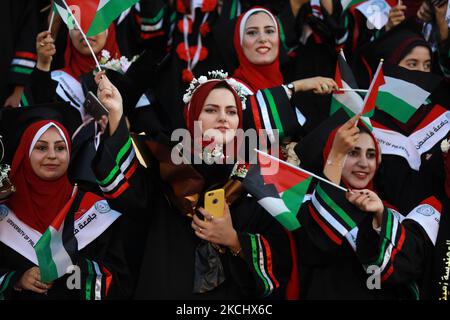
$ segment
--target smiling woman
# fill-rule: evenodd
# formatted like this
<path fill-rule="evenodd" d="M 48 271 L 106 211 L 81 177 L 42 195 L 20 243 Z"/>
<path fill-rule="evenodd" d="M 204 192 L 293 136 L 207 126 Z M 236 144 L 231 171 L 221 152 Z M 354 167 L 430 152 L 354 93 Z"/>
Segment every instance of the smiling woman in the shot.
<path fill-rule="evenodd" d="M 261 11 L 254 14 L 249 17 L 245 25 L 243 36 L 241 33 L 243 52 L 250 62 L 259 65 L 272 63 L 278 56 L 279 46 L 279 42 L 277 22 L 274 20 L 273 16 L 269 15 L 265 12 Z"/>
<path fill-rule="evenodd" d="M 240 122 L 237 105 L 233 93 L 225 87 L 217 87 L 208 94 L 203 107 L 198 119 L 201 123 L 204 136 L 212 138 L 219 143 L 226 144 L 233 140 L 235 134 Z"/>
<path fill-rule="evenodd" d="M 42 134 L 31 148 L 30 160 L 31 166 L 35 174 L 40 178 L 46 180 L 55 180 L 64 175 L 67 170 L 69 163 L 69 158 L 68 145 L 65 136 L 60 133 L 60 129 L 56 126 L 49 126 L 49 128 Z"/>
<path fill-rule="evenodd" d="M 145 232 L 148 236 L 139 258 L 141 271 L 137 276 L 137 287 L 135 295 L 136 299 L 233 299 L 265 297 L 283 298 L 291 268 L 290 243 L 283 227 L 242 189 L 241 181 L 247 172 L 247 165 L 240 162 L 236 152 L 242 144 L 240 135 L 234 133 L 243 127 L 242 97 L 236 84 L 220 72 L 209 72 L 210 78 L 203 76 L 193 80 L 183 100 L 185 104 L 184 113 L 185 124 L 190 136 L 183 138 L 181 152 L 175 136 L 175 146 L 168 147 L 169 138 L 161 135 L 149 140 L 148 147 L 158 164 L 154 166 L 142 167 L 137 161 L 131 143 L 129 132 L 124 120 L 120 95 L 106 77 L 96 77 L 100 87 L 111 86 L 113 95 L 99 92 L 99 98 L 109 111 L 109 135 L 102 140 L 93 163 L 93 167 L 101 188 L 113 208 L 121 208 L 147 228 Z M 207 211 L 204 198 L 215 189 L 223 189 L 224 203 L 220 217 Z M 174 157 L 182 152 L 187 162 L 175 164 Z M 116 164 L 117 154 L 121 160 Z"/>
<path fill-rule="evenodd" d="M 66 105 L 20 108 L 2 112 L 0 126 L 2 134 L 6 136 L 8 155 L 7 161 L 11 164 L 10 178 L 17 191 L 0 206 L 0 212 L 7 215 L 10 223 L 6 223 L 5 219 L 0 219 L 0 299 L 52 299 L 103 299 L 117 295 L 121 296 L 126 295 L 127 286 L 117 286 L 116 277 L 121 274 L 126 284 L 127 274 L 121 242 L 113 242 L 112 237 L 118 239 L 116 229 L 121 225 L 120 213 L 110 209 L 106 201 L 94 194 L 72 185 L 68 177 L 68 169 L 72 146 L 69 132 L 63 124 L 75 130 L 77 113 Z M 66 272 L 73 272 L 75 265 L 77 280 L 81 287 L 71 289 L 68 285 Z M 97 276 L 93 277 L 90 271 L 94 269 Z M 113 255 L 115 261 L 109 260 Z M 24 133 L 17 137 L 18 132 Z"/>

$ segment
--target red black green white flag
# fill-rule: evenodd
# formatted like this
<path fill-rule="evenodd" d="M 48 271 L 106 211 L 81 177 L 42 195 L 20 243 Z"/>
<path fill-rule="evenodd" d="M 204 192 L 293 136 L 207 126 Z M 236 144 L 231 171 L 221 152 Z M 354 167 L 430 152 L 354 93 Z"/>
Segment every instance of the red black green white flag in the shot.
<path fill-rule="evenodd" d="M 74 234 L 74 218 L 75 210 L 79 205 L 82 199 L 82 194 L 75 191 L 71 198 L 58 214 L 36 244 L 34 248 L 37 256 L 42 281 L 47 283 L 59 278 L 65 274 L 69 266 L 73 265 L 78 248 L 77 240 Z"/>
<path fill-rule="evenodd" d="M 276 219 L 280 223 L 287 229 L 291 231 L 299 228 L 300 224 L 296 217 L 312 179 L 311 174 L 294 169 L 285 162 L 281 160 L 258 153 L 258 164 L 252 165 L 243 182 L 243 185 L 250 194 L 256 198 L 258 203 Z"/>
<path fill-rule="evenodd" d="M 339 88 L 346 89 L 346 91 L 338 91 L 334 92 L 332 96 L 332 100 L 330 110 L 330 114 L 333 114 L 342 107 L 350 117 L 358 113 L 362 110 L 363 102 L 363 98 L 356 92 L 351 89 L 358 89 L 358 86 L 352 71 L 350 67 L 345 60 L 342 54 L 339 54 L 337 58 L 335 78 L 335 81 Z"/>
<path fill-rule="evenodd" d="M 89 18 L 89 26 L 82 26 L 84 33 L 88 36 L 94 36 L 108 29 L 109 25 L 123 12 L 138 2 L 140 0 L 95 0 L 96 4 L 96 8 L 95 12 L 88 12 L 84 11 L 84 8 L 88 8 L 81 2 L 85 1 L 63 0 L 54 0 L 54 10 L 58 12 L 64 22 L 65 22 L 69 29 L 73 29 L 75 25 L 73 21 L 73 14 L 85 15 L 93 16 Z M 72 15 L 68 10 L 69 8 L 72 12 Z"/>
<path fill-rule="evenodd" d="M 410 119 L 420 106 L 424 104 L 429 96 L 441 82 L 442 78 L 434 74 L 417 71 L 413 71 L 397 66 L 388 64 L 383 67 L 383 71 L 385 80 L 385 84 L 380 87 L 376 103 L 378 109 L 382 110 L 401 122 L 405 123 Z"/>
<path fill-rule="evenodd" d="M 361 114 L 370 117 L 372 116 L 374 111 L 380 86 L 386 83 L 385 82 L 383 73 L 382 68 L 383 63 L 384 62 L 380 61 L 377 70 L 371 83 L 367 93 L 364 100 L 364 105 Z"/>

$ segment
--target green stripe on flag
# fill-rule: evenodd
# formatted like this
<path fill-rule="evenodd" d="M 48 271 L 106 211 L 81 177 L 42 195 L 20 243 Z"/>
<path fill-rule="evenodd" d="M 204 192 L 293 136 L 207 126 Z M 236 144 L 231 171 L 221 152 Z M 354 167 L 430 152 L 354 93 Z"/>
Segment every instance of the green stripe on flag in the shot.
<path fill-rule="evenodd" d="M 41 281 L 46 283 L 54 280 L 58 278 L 57 267 L 53 259 L 51 248 L 52 233 L 51 230 L 52 227 L 49 227 L 41 237 L 35 246 L 35 250 L 38 260 L 39 267 L 41 275 Z"/>
<path fill-rule="evenodd" d="M 23 107 L 29 106 L 29 103 L 26 97 L 25 93 L 24 92 L 21 96 L 21 103 Z"/>
<path fill-rule="evenodd" d="M 88 274 L 86 282 L 85 294 L 85 298 L 86 300 L 90 300 L 91 299 L 92 285 L 93 276 L 94 276 L 93 268 L 90 261 L 86 259 L 86 261 L 88 269 Z"/>
<path fill-rule="evenodd" d="M 354 116 L 355 114 L 354 112 L 344 105 L 338 100 L 334 98 L 332 98 L 332 100 L 330 108 L 330 115 L 334 114 L 337 111 L 342 108 L 343 108 L 349 117 L 350 118 Z M 373 131 L 373 127 L 370 122 L 365 121 L 369 119 L 365 118 L 360 118 L 360 119 L 370 131 Z"/>
<path fill-rule="evenodd" d="M 284 191 L 281 197 L 283 201 L 290 211 L 295 215 L 297 214 L 303 202 L 304 195 L 305 195 L 308 189 L 309 185 L 312 180 L 311 176 L 310 178 L 306 179 L 294 186 Z"/>
<path fill-rule="evenodd" d="M 368 0 L 353 0 L 349 1 L 342 1 L 342 3 L 343 11 L 344 11 L 352 7 L 353 6 L 360 4 L 367 1 Z M 345 4 L 346 3 L 348 4 Z"/>
<path fill-rule="evenodd" d="M 141 21 L 147 24 L 155 24 L 160 21 L 163 16 L 165 8 L 166 7 L 162 7 L 155 17 L 151 18 L 147 18 L 143 17 L 142 16 Z"/>
<path fill-rule="evenodd" d="M 301 227 L 301 226 L 295 214 L 291 212 L 285 212 L 275 216 L 275 219 L 281 224 L 289 231 L 293 231 Z"/>
<path fill-rule="evenodd" d="M 15 272 L 16 271 L 14 271 L 7 273 L 6 277 L 1 284 L 0 291 L 0 299 L 3 295 L 4 291 L 8 288 L 9 284 L 10 281 Z"/>
<path fill-rule="evenodd" d="M 116 158 L 116 163 L 115 165 L 109 174 L 104 180 L 98 181 L 99 184 L 103 186 L 109 184 L 115 175 L 120 169 L 119 168 L 119 164 L 122 159 L 127 152 L 128 152 L 132 145 L 131 137 L 129 137 L 126 143 L 120 150 Z"/>
<path fill-rule="evenodd" d="M 18 66 L 13 66 L 15 67 L 11 67 L 11 71 L 13 72 L 25 74 L 29 74 L 28 75 L 32 73 L 33 69 L 20 67 Z"/>
<path fill-rule="evenodd" d="M 375 263 L 377 266 L 381 266 L 381 264 L 383 261 L 385 254 L 386 247 L 388 242 L 390 242 L 392 229 L 392 216 L 393 216 L 390 210 L 388 208 L 387 212 L 386 231 L 385 237 L 384 237 L 381 248 L 379 257 L 378 258 Z"/>
<path fill-rule="evenodd" d="M 333 96 L 331 101 L 330 110 L 330 115 L 332 115 L 339 110 L 339 109 L 344 108 L 345 111 L 350 115 L 352 112 L 343 104 Z"/>
<path fill-rule="evenodd" d="M 407 122 L 417 110 L 417 109 L 407 103 L 403 100 L 388 92 L 379 91 L 377 99 L 376 104 L 379 109 L 384 111 L 403 123 Z"/>
<path fill-rule="evenodd" d="M 232 4 L 230 14 L 230 18 L 231 20 L 235 18 L 236 18 L 237 14 L 237 1 L 239 0 L 232 0 Z"/>
<path fill-rule="evenodd" d="M 138 2 L 138 0 L 109 0 L 96 14 L 92 23 L 86 35 L 87 36 L 93 36 L 98 34 L 106 30 L 115 19 L 124 11 L 130 7 Z"/>
<path fill-rule="evenodd" d="M 320 184 L 318 184 L 316 188 L 317 193 L 325 202 L 330 208 L 336 212 L 347 225 L 348 226 L 352 229 L 356 227 L 356 223 L 352 220 L 350 216 L 348 216 L 344 210 L 335 202 L 330 198 L 320 186 Z"/>
<path fill-rule="evenodd" d="M 279 134 L 280 138 L 284 136 L 284 130 L 278 112 L 274 99 L 269 89 L 265 89 L 263 90 L 262 90 L 266 97 L 268 102 L 269 102 L 269 106 L 276 126 L 279 131 Z"/>

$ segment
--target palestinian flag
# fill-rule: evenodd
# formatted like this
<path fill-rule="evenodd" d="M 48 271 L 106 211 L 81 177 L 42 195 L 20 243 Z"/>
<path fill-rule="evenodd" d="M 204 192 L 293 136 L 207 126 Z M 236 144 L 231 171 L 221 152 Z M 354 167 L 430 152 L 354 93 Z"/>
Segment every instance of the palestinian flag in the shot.
<path fill-rule="evenodd" d="M 338 91 L 333 93 L 330 111 L 330 115 L 334 113 L 341 108 L 345 110 L 350 117 L 358 113 L 362 110 L 363 103 L 363 99 L 357 92 L 351 91 Z M 339 88 L 348 89 L 357 89 L 358 87 L 352 71 L 351 69 L 345 60 L 342 54 L 339 54 L 337 58 L 336 70 L 335 77 L 335 81 Z"/>
<path fill-rule="evenodd" d="M 309 174 L 296 169 L 284 161 L 258 153 L 258 164 L 251 166 L 242 184 L 250 194 L 256 198 L 259 204 L 287 229 L 291 231 L 299 228 L 300 224 L 296 217 L 308 188 L 312 178 Z M 271 170 L 274 168 L 278 168 L 278 170 Z"/>
<path fill-rule="evenodd" d="M 96 11 L 92 13 L 90 9 L 86 10 L 83 10 L 85 6 L 84 1 L 64 0 L 54 0 L 54 8 L 60 15 L 63 21 L 65 22 L 69 29 L 74 29 L 74 24 L 72 14 L 68 12 L 66 3 L 72 11 L 73 14 L 77 15 L 77 7 L 80 11 L 79 13 L 82 20 L 86 20 L 82 15 L 88 15 L 89 25 L 82 25 L 83 30 L 86 34 L 86 36 L 93 36 L 105 31 L 114 20 L 123 12 L 138 2 L 140 0 L 96 0 L 97 4 Z"/>
<path fill-rule="evenodd" d="M 364 106 L 362 111 L 361 112 L 362 115 L 366 115 L 368 117 L 372 116 L 374 111 L 378 94 L 379 89 L 385 82 L 382 70 L 382 66 L 383 62 L 381 61 L 379 64 L 376 72 L 364 100 Z"/>
<path fill-rule="evenodd" d="M 376 103 L 377 107 L 401 122 L 406 123 L 429 96 L 439 84 L 442 78 L 431 73 L 426 73 L 417 71 L 413 71 L 393 65 L 384 65 L 383 70 L 385 78 L 385 84 L 380 87 Z"/>
<path fill-rule="evenodd" d="M 82 199 L 82 193 L 76 193 L 55 218 L 36 244 L 34 248 L 37 256 L 41 275 L 41 281 L 47 283 L 59 278 L 65 274 L 68 267 L 74 264 L 75 256 L 78 249 L 78 245 L 74 233 L 74 214 Z"/>
<path fill-rule="evenodd" d="M 341 1 L 342 10 L 344 11 L 350 9 L 351 7 L 355 7 L 367 1 L 368 0 L 341 0 L 340 3 Z"/>
<path fill-rule="evenodd" d="M 53 3 L 53 10 L 58 13 L 63 21 L 67 26 L 69 30 L 77 29 L 76 28 L 76 24 L 74 21 L 74 17 L 78 17 L 80 16 L 80 12 L 79 8 L 75 6 L 71 6 L 70 1 L 68 0 L 67 1 L 61 0 L 54 0 Z M 71 12 L 68 12 L 70 8 Z"/>

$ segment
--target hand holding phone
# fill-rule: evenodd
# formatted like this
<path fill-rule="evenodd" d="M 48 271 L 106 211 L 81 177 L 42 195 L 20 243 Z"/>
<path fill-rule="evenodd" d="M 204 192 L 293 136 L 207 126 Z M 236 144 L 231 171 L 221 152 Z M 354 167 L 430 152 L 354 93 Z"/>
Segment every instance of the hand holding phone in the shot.
<path fill-rule="evenodd" d="M 224 189 L 217 189 L 215 190 L 207 191 L 204 198 L 205 209 L 209 214 L 215 218 L 222 217 L 224 213 L 225 205 L 225 196 Z"/>
<path fill-rule="evenodd" d="M 93 92 L 89 91 L 86 97 L 85 104 L 84 102 L 84 107 L 87 113 L 89 114 L 97 121 L 101 120 L 102 116 L 108 116 L 109 112 L 103 104 L 101 103 Z"/>

